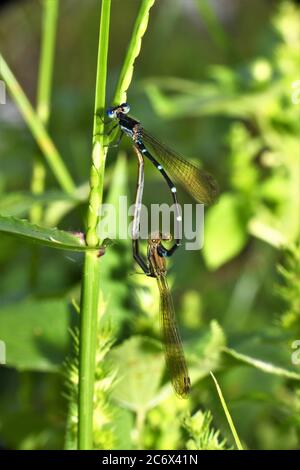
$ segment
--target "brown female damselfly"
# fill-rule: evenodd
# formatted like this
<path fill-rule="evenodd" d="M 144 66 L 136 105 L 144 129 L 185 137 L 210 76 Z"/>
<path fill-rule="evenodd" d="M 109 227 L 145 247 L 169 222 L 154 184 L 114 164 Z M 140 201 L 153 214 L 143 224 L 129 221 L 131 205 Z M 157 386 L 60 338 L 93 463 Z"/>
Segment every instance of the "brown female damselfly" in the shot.
<path fill-rule="evenodd" d="M 183 398 L 186 398 L 191 388 L 191 384 L 182 344 L 176 321 L 175 312 L 172 297 L 168 285 L 167 278 L 166 259 L 159 254 L 159 248 L 162 242 L 162 238 L 158 233 L 148 239 L 148 251 L 147 255 L 149 271 L 149 276 L 156 278 L 160 296 L 160 317 L 162 336 L 165 352 L 165 358 L 167 367 L 173 387 L 177 395 Z"/>

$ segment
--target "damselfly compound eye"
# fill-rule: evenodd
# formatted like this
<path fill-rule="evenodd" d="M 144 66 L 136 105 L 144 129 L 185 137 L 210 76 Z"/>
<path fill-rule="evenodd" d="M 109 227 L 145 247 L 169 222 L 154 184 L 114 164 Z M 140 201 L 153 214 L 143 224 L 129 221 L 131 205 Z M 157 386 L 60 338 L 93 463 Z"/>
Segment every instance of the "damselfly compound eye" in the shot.
<path fill-rule="evenodd" d="M 112 119 L 116 117 L 116 113 L 114 108 L 108 108 L 106 112 L 108 117 Z"/>
<path fill-rule="evenodd" d="M 122 108 L 122 112 L 125 114 L 127 114 L 130 110 L 130 106 L 128 103 L 124 103 L 119 106 Z"/>

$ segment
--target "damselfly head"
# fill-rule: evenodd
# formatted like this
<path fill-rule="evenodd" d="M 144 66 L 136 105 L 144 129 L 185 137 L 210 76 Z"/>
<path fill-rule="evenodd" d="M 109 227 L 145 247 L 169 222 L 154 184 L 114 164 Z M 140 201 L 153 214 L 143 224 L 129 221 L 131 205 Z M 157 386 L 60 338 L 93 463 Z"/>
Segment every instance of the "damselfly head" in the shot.
<path fill-rule="evenodd" d="M 161 242 L 161 237 L 160 232 L 152 232 L 149 237 L 148 240 L 148 244 L 154 246 L 156 246 L 160 244 Z"/>
<path fill-rule="evenodd" d="M 130 110 L 130 105 L 127 103 L 123 103 L 118 107 L 120 108 L 122 113 L 124 114 L 128 114 Z"/>
<path fill-rule="evenodd" d="M 112 119 L 114 119 L 118 118 L 118 115 L 121 114 L 126 114 L 130 111 L 130 107 L 129 104 L 125 103 L 123 103 L 118 106 L 109 108 L 108 108 L 106 112 L 108 117 Z"/>
<path fill-rule="evenodd" d="M 148 244 L 155 245 L 160 245 L 161 243 L 161 241 L 172 241 L 172 235 L 168 233 L 156 232 L 152 232 L 148 240 Z"/>
<path fill-rule="evenodd" d="M 107 116 L 112 119 L 116 118 L 116 110 L 119 108 L 108 108 L 106 112 Z"/>

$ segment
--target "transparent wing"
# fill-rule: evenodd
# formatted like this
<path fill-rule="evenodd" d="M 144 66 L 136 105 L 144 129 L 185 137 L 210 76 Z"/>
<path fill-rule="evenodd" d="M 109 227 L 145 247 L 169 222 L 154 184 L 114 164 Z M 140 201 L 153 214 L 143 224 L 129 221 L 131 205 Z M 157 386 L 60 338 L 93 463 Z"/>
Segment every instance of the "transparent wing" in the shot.
<path fill-rule="evenodd" d="M 181 340 L 179 334 L 176 323 L 174 308 L 172 299 L 165 276 L 161 275 L 157 279 L 160 295 L 160 315 L 165 351 L 165 357 L 167 368 L 169 372 L 172 384 L 177 395 L 183 398 L 186 398 L 190 390 L 191 385 Z"/>
<path fill-rule="evenodd" d="M 199 168 L 195 165 L 187 161 L 178 154 L 161 143 L 146 131 L 143 128 L 143 140 L 145 145 L 162 166 L 169 175 L 174 177 L 177 182 L 181 183 L 188 193 L 197 201 L 204 204 L 210 205 L 217 199 L 219 191 L 217 183 L 213 177 L 208 173 Z"/>

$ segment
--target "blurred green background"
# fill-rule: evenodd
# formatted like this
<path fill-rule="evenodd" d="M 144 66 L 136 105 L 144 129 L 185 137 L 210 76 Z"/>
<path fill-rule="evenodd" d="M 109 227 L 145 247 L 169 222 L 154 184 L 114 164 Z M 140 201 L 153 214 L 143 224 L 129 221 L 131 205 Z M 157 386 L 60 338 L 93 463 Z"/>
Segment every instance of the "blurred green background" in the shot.
<path fill-rule="evenodd" d="M 292 361 L 292 343 L 300 337 L 299 172 L 300 30 L 298 2 L 263 0 L 157 0 L 152 10 L 128 95 L 132 112 L 154 135 L 211 172 L 217 178 L 221 191 L 218 203 L 205 212 L 205 245 L 201 252 L 179 250 L 169 264 L 169 279 L 194 386 L 189 401 L 175 398 L 165 373 L 159 339 L 158 298 L 155 282 L 139 274 L 132 260 L 130 242 L 116 241 L 103 258 L 103 294 L 105 311 L 101 312 L 96 397 L 95 448 L 132 449 L 230 448 L 234 443 L 209 371 L 214 370 L 245 449 L 298 449 L 300 423 L 299 366 Z M 76 344 L 82 256 L 33 246 L 0 234 L 0 339 L 7 343 L 7 366 L 0 366 L 0 445 L 15 449 L 73 448 L 76 425 Z M 84 229 L 90 162 L 100 1 L 61 0 L 59 13 L 50 132 L 80 190 L 81 202 L 65 201 L 49 171 L 47 177 L 47 196 L 44 201 L 44 224 L 74 231 Z M 30 185 L 33 156 L 38 152 L 36 144 L 8 95 L 6 104 L 0 106 L 0 214 L 27 218 L 32 203 Z M 0 50 L 34 104 L 35 100 L 42 18 L 41 1 L 12 1 L 0 9 Z M 140 0 L 112 0 L 108 87 L 108 103 L 112 97 L 140 3 Z M 119 195 L 128 194 L 133 202 L 136 179 L 136 159 L 129 144 L 124 138 L 120 149 L 113 149 L 108 155 L 105 186 L 105 200 L 116 204 Z M 169 195 L 162 180 L 149 163 L 146 167 L 145 204 L 168 201 Z M 179 187 L 180 202 L 193 202 Z"/>

